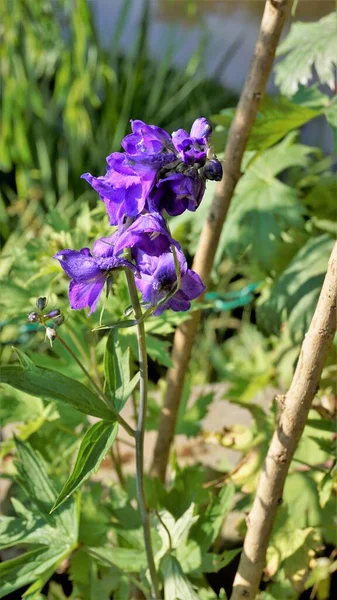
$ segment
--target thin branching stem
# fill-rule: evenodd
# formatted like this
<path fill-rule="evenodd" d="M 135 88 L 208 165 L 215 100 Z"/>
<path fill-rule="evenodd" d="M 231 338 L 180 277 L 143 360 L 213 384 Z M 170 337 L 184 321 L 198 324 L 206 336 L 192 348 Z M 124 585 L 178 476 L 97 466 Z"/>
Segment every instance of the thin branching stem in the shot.
<path fill-rule="evenodd" d="M 141 318 L 142 314 L 137 292 L 134 276 L 130 271 L 126 270 L 127 279 L 131 301 L 137 321 L 137 331 L 139 362 L 140 378 L 140 395 L 138 411 L 138 419 L 135 437 L 136 441 L 136 482 L 138 503 L 143 527 L 144 540 L 151 581 L 152 595 L 152 599 L 156 600 L 160 598 L 158 577 L 155 565 L 152 543 L 149 514 L 146 503 L 144 484 L 144 441 L 145 423 L 147 407 L 148 381 L 148 370 L 146 340 L 144 322 Z"/>
<path fill-rule="evenodd" d="M 58 333 L 56 337 L 75 361 L 81 369 L 88 379 L 100 397 L 108 407 L 111 412 L 114 416 L 119 424 L 125 429 L 130 436 L 135 437 L 135 431 L 124 419 L 116 410 L 111 404 L 111 403 L 104 393 L 98 386 L 80 360 L 73 351 L 63 338 L 62 339 Z"/>

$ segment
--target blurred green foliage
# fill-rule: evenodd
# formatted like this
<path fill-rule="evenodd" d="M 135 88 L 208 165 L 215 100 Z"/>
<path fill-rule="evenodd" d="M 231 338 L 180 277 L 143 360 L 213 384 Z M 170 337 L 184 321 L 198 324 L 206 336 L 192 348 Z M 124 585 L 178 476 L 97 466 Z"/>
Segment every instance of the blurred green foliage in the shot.
<path fill-rule="evenodd" d="M 102 310 L 87 318 L 83 311 L 69 311 L 66 278 L 52 257 L 59 249 L 87 247 L 96 238 L 109 233 L 104 206 L 79 178 L 84 170 L 102 174 L 106 154 L 118 149 L 132 118 L 141 118 L 167 128 L 188 127 L 199 114 L 214 115 L 216 151 L 224 150 L 235 102 L 215 80 L 208 80 L 204 56 L 206 38 L 182 70 L 171 67 L 178 48 L 174 36 L 168 39 L 164 60 L 153 61 L 148 50 L 150 16 L 147 2 L 129 52 L 122 52 L 121 37 L 134 5 L 131 0 L 122 3 L 109 48 L 102 46 L 86 0 L 4 0 L 0 8 L 2 35 L 0 43 L 1 94 L 0 183 L 3 246 L 0 259 L 1 356 L 4 382 L 1 422 L 14 428 L 16 437 L 8 436 L 0 442 L 0 456 L 4 457 L 3 476 L 11 481 L 12 504 L 5 497 L 1 547 L 14 547 L 15 557 L 2 563 L 0 597 L 27 585 L 24 598 L 41 600 L 133 598 L 137 587 L 148 598 L 149 590 L 140 519 L 135 506 L 135 478 L 124 467 L 117 441 L 106 459 L 110 475 L 95 475 L 117 430 L 106 407 L 57 339 L 51 349 L 39 324 L 26 322 L 38 296 L 48 296 L 48 310 L 58 306 L 66 317 L 61 336 L 100 386 L 103 382 L 111 402 L 120 410 L 137 369 L 137 342 L 133 328 L 119 330 L 118 336 L 98 326 L 117 322 L 130 302 L 123 276 L 114 281 L 113 293 L 101 303 Z M 232 449 L 240 454 L 235 469 L 225 460 L 214 470 L 186 461 L 180 453 L 172 452 L 169 486 L 147 479 L 146 492 L 151 510 L 154 544 L 166 600 L 187 599 L 216 600 L 204 574 L 217 572 L 231 562 L 239 550 L 223 546 L 221 532 L 224 519 L 233 508 L 241 514 L 237 533 L 245 534 L 244 512 L 249 510 L 283 395 L 292 378 L 301 343 L 313 313 L 336 232 L 336 163 L 334 157 L 301 142 L 300 127 L 316 118 L 326 119 L 336 136 L 336 99 L 319 85 L 329 80 L 333 58 L 321 43 L 327 23 L 335 45 L 332 14 L 314 25 L 296 24 L 280 47 L 280 54 L 290 53 L 276 68 L 283 95 L 264 99 L 245 154 L 241 177 L 227 217 L 212 274 L 212 285 L 202 307 L 202 322 L 180 408 L 177 431 L 198 443 Z M 314 599 L 329 600 L 331 578 L 337 566 L 333 552 L 336 487 L 336 464 L 334 434 L 336 365 L 333 351 L 328 358 L 310 418 L 293 461 L 268 551 L 265 587 L 258 600 L 295 600 L 308 588 Z M 156 431 L 174 329 L 189 315 L 168 312 L 146 322 L 151 384 L 147 429 Z M 196 213 L 185 213 L 171 221 L 172 232 L 192 258 L 216 187 L 209 182 L 203 202 Z M 221 423 L 215 432 L 205 430 L 204 420 L 215 399 L 225 399 L 249 414 L 250 425 Z M 319 83 L 309 88 L 298 84 L 311 73 L 310 58 L 303 51 L 302 35 L 311 37 Z M 219 574 L 220 599 L 230 593 L 230 578 Z M 259 400 L 269 394 L 273 399 L 269 408 Z M 295 53 L 297 69 L 288 66 Z M 211 385 L 195 393 L 196 384 Z M 60 583 L 51 580 L 57 570 Z M 96 424 L 88 414 L 101 418 Z"/>

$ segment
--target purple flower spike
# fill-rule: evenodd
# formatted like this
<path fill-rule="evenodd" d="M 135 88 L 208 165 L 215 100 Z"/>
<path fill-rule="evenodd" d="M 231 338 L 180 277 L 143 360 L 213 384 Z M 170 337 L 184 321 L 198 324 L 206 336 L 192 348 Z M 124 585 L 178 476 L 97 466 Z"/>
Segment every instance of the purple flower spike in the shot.
<path fill-rule="evenodd" d="M 131 166 L 123 153 L 113 153 L 107 158 L 108 166 L 106 175 L 95 178 L 89 173 L 85 173 L 81 177 L 87 181 L 100 196 L 105 203 L 111 225 L 116 225 L 122 222 L 125 215 L 128 217 L 135 217 L 144 209 L 147 198 L 155 182 L 156 174 L 156 169 L 147 167 L 140 165 Z"/>
<path fill-rule="evenodd" d="M 182 161 L 187 164 L 192 165 L 197 164 L 201 166 L 205 163 L 208 149 L 208 141 L 212 131 L 212 127 L 206 119 L 202 117 L 196 120 L 192 126 L 190 134 L 187 133 L 184 129 L 180 129 L 173 133 L 172 136 L 173 143 Z"/>
<path fill-rule="evenodd" d="M 170 244 L 178 245 L 171 236 L 167 228 L 164 218 L 158 213 L 140 215 L 136 220 L 125 232 L 121 234 L 115 246 L 115 253 L 118 254 L 126 248 L 135 248 L 136 252 L 139 250 L 144 252 L 151 256 L 157 256 L 169 250 Z"/>
<path fill-rule="evenodd" d="M 192 167 L 181 173 L 177 173 L 173 172 L 166 177 L 160 180 L 150 197 L 148 203 L 151 211 L 161 211 L 165 209 L 169 215 L 174 216 L 180 215 L 186 210 L 195 211 L 199 205 L 205 192 L 205 182 L 204 178 L 200 177 L 197 170 Z"/>
<path fill-rule="evenodd" d="M 170 252 L 162 254 L 158 259 L 153 257 L 146 262 L 146 272 L 142 274 L 142 278 L 137 280 L 137 287 L 142 293 L 144 302 L 149 302 L 152 306 L 156 306 L 160 300 L 164 299 L 167 294 L 172 291 L 177 283 L 177 278 L 173 254 Z M 175 311 L 187 311 L 191 306 L 190 301 L 196 298 L 204 291 L 205 287 L 197 273 L 187 268 L 186 260 L 182 252 L 178 250 L 177 257 L 180 265 L 181 275 L 181 281 L 179 290 L 170 298 L 154 311 L 155 316 L 160 315 L 165 309 L 170 308 Z"/>
<path fill-rule="evenodd" d="M 68 249 L 58 252 L 54 257 L 59 261 L 62 268 L 71 279 L 69 287 L 69 295 L 70 307 L 73 309 L 82 309 L 88 306 L 90 310 L 89 315 L 95 311 L 101 293 L 104 287 L 105 282 L 110 278 L 112 270 L 120 268 L 127 267 L 138 274 L 137 268 L 128 261 L 112 255 L 95 257 L 91 255 L 89 248 L 84 248 L 79 251 Z M 103 241 L 99 240 L 96 244 Z"/>
<path fill-rule="evenodd" d="M 177 161 L 177 156 L 172 141 L 171 136 L 164 130 L 159 127 L 152 125 L 148 125 L 140 120 L 131 120 L 132 133 L 126 136 L 122 141 L 122 145 L 126 153 L 127 158 L 138 163 L 145 163 L 160 168 L 170 163 Z"/>

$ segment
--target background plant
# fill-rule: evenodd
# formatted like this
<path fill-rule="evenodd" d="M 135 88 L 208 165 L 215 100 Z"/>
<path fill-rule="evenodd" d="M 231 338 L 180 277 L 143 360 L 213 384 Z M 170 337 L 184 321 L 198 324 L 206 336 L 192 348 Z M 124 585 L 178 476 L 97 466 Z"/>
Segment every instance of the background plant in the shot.
<path fill-rule="evenodd" d="M 284 59 L 277 64 L 277 80 L 283 95 L 265 99 L 249 142 L 244 171 L 225 226 L 203 312 L 202 326 L 192 356 L 190 376 L 176 430 L 242 453 L 235 471 L 225 463 L 211 474 L 212 481 L 233 481 L 239 495 L 232 498 L 233 487 L 229 482 L 219 494 L 216 486 L 203 488 L 209 473 L 196 464 L 189 468 L 173 453 L 168 488 L 148 479 L 147 488 L 153 519 L 156 552 L 168 551 L 163 576 L 176 587 L 165 586 L 165 598 L 194 597 L 193 584 L 198 586 L 197 598 L 215 597 L 203 574 L 219 570 L 234 556 L 218 539 L 224 518 L 230 509 L 249 511 L 258 475 L 276 419 L 278 402 L 262 409 L 255 396 L 271 387 L 280 395 L 289 385 L 303 335 L 311 318 L 335 235 L 335 159 L 301 143 L 300 127 L 315 118 L 327 119 L 335 132 L 336 103 L 330 90 L 319 85 L 331 81 L 334 64 L 334 13 L 320 22 L 295 27 L 280 47 L 280 54 L 298 51 L 308 73 L 304 44 L 294 44 L 294 34 L 310 38 L 316 51 L 315 68 L 322 81 L 308 88 L 300 85 L 304 73 L 290 69 Z M 51 350 L 43 340 L 43 331 L 25 321 L 38 295 L 48 295 L 48 310 L 59 306 L 66 315 L 66 283 L 49 257 L 64 247 L 83 247 L 89 238 L 107 234 L 103 222 L 103 206 L 97 206 L 78 178 L 89 163 L 91 171 L 100 173 L 106 152 L 117 148 L 131 115 L 174 130 L 177 121 L 188 127 L 197 114 L 213 115 L 221 151 L 233 113 L 221 90 L 204 96 L 220 103 L 200 107 L 200 84 L 167 65 L 153 65 L 138 48 L 130 58 L 103 50 L 93 32 L 86 3 L 75 3 L 72 12 L 65 3 L 70 36 L 63 36 L 47 2 L 38 6 L 17 2 L 6 12 L 2 67 L 7 90 L 2 91 L 3 169 L 2 183 L 4 244 L 2 254 L 2 362 L 30 372 L 45 367 L 86 385 L 85 376 L 56 341 Z M 1 442 L 5 474 L 12 482 L 13 508 L 6 500 L 3 543 L 22 550 L 32 543 L 28 560 L 20 555 L 2 565 L 3 597 L 32 577 L 35 583 L 26 597 L 133 597 L 135 584 L 148 594 L 139 517 L 133 506 L 135 478 L 122 472 L 122 483 L 87 479 L 75 500 L 69 500 L 50 516 L 49 511 L 70 472 L 69 464 L 85 434 L 93 427 L 91 419 L 44 389 L 40 397 L 4 385 L 3 424 L 16 423 L 16 441 L 10 437 Z M 262 599 L 297 598 L 306 588 L 313 597 L 329 599 L 331 578 L 335 569 L 334 504 L 336 489 L 334 429 L 335 364 L 333 352 L 326 365 L 310 418 L 292 466 L 270 545 Z M 108 355 L 106 334 L 91 331 L 99 325 L 99 315 L 71 314 L 62 327 L 62 336 L 97 381 L 103 380 L 103 357 Z M 169 350 L 174 329 L 187 315 L 166 314 L 146 324 L 153 395 L 170 362 Z M 205 432 L 202 421 L 223 381 L 231 386 L 225 397 L 246 408 L 253 417 L 251 428 L 240 425 Z M 172 221 L 172 234 L 189 247 L 192 256 L 212 195 L 211 185 L 193 221 L 187 214 Z M 121 280 L 105 308 L 104 319 L 118 320 L 126 303 L 127 289 Z M 132 376 L 137 361 L 134 330 L 120 330 L 118 365 L 130 347 Z M 157 90 L 152 112 L 142 112 L 154 71 L 162 73 L 162 96 Z M 185 97 L 184 103 L 171 102 L 171 114 L 159 116 L 170 80 Z M 199 395 L 192 407 L 188 402 L 190 388 L 210 382 L 220 384 Z M 148 428 L 157 428 L 159 411 L 156 399 L 152 399 Z M 221 574 L 217 584 L 230 594 L 230 578 Z M 324 37 L 331 22 L 331 41 L 322 48 L 317 46 Z M 105 441 L 114 434 L 108 428 L 102 432 L 102 457 Z M 20 355 L 21 368 L 11 345 L 29 356 Z M 314 39 L 309 27 L 325 32 Z M 11 460 L 17 451 L 18 468 Z M 204 356 L 211 357 L 206 369 Z M 123 119 L 116 118 L 122 107 Z"/>

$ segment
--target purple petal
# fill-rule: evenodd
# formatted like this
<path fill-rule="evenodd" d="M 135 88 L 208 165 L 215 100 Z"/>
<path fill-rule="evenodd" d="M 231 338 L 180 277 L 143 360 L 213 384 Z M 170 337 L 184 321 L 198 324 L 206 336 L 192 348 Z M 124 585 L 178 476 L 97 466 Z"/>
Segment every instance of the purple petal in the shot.
<path fill-rule="evenodd" d="M 117 231 L 110 236 L 101 238 L 94 242 L 92 249 L 93 256 L 106 257 L 111 256 L 114 252 L 114 246 L 116 242 L 118 236 Z"/>
<path fill-rule="evenodd" d="M 177 295 L 181 292 L 183 296 L 186 300 L 192 300 L 198 297 L 205 289 L 205 287 L 197 273 L 190 269 L 189 268 L 183 276 L 181 280 L 181 285 L 179 291 Z"/>
<path fill-rule="evenodd" d="M 142 215 L 118 238 L 115 248 L 116 255 L 126 248 L 133 248 L 134 246 L 152 256 L 158 256 L 169 249 L 170 245 L 175 243 L 168 231 L 165 221 L 161 215 L 155 214 Z"/>
<path fill-rule="evenodd" d="M 87 247 L 79 251 L 66 249 L 57 253 L 53 258 L 59 260 L 61 266 L 68 276 L 78 281 L 86 281 L 95 278 L 100 275 L 101 271 L 94 258 L 90 255 L 90 251 Z"/>
<path fill-rule="evenodd" d="M 99 298 L 104 286 L 105 280 L 106 278 L 102 277 L 91 282 L 83 283 L 71 281 L 69 287 L 69 297 L 70 305 L 72 309 L 82 309 L 88 306 L 90 310 L 89 315 L 96 309 Z"/>
<path fill-rule="evenodd" d="M 173 143 L 178 152 L 182 151 L 185 147 L 186 146 L 186 142 L 189 143 L 190 137 L 188 133 L 188 132 L 183 129 L 177 129 L 179 130 L 172 132 L 172 137 Z"/>
<path fill-rule="evenodd" d="M 200 139 L 201 138 L 206 138 L 206 140 L 208 140 L 212 132 L 212 127 L 210 123 L 208 122 L 206 118 L 202 117 L 197 119 L 196 119 L 193 124 L 190 132 L 190 136 L 194 138 Z"/>

